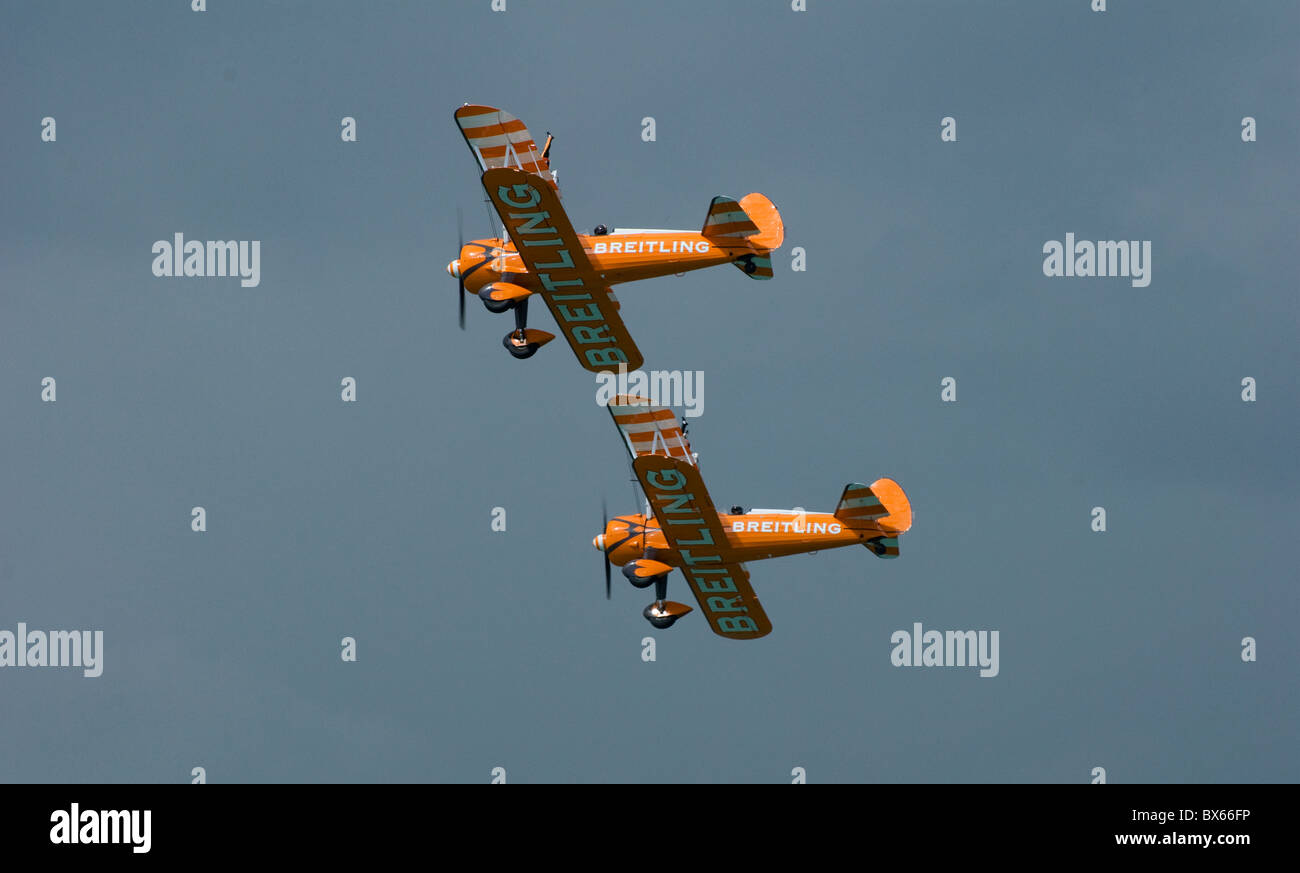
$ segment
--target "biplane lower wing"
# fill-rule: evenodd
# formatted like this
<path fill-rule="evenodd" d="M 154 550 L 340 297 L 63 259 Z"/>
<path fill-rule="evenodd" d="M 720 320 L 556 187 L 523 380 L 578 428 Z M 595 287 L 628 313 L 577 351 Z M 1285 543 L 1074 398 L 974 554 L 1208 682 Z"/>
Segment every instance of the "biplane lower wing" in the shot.
<path fill-rule="evenodd" d="M 594 372 L 609 371 L 623 364 L 630 370 L 638 369 L 644 360 L 619 316 L 612 294 L 592 266 L 554 190 L 542 177 L 511 167 L 499 167 L 486 170 L 481 180 L 521 259 L 543 287 L 540 293 L 584 369 Z"/>
<path fill-rule="evenodd" d="M 658 454 L 645 454 L 634 458 L 633 467 L 666 540 L 679 553 L 682 563 L 680 568 L 712 630 L 720 636 L 730 639 L 755 639 L 769 634 L 772 626 L 749 582 L 748 572 L 731 555 L 726 536 L 697 468 L 686 459 Z"/>

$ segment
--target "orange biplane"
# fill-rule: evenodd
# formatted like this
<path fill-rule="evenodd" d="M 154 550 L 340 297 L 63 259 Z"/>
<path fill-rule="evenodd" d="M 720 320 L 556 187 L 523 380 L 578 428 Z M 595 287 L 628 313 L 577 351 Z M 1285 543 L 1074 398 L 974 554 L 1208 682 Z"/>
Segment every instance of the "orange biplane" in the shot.
<path fill-rule="evenodd" d="M 764 196 L 753 192 L 737 201 L 725 196 L 713 197 L 702 231 L 595 228 L 593 234 L 576 234 L 560 202 L 555 172 L 550 168 L 551 135 L 540 150 L 521 121 L 506 112 L 488 106 L 466 104 L 455 111 L 455 118 L 482 172 L 482 183 L 504 227 L 502 238 L 460 241 L 458 256 L 446 269 L 460 284 L 460 325 L 464 329 L 465 293 L 475 292 L 492 313 L 514 309 L 516 326 L 502 341 L 515 358 L 528 358 L 555 336 L 526 326 L 528 301 L 535 295 L 541 296 L 584 368 L 597 373 L 624 364 L 632 371 L 644 362 L 621 319 L 610 285 L 732 263 L 754 279 L 772 279 L 771 252 L 781 246 L 785 229 L 776 207 Z"/>
<path fill-rule="evenodd" d="M 685 432 L 669 409 L 653 406 L 648 399 L 620 394 L 607 405 L 632 459 L 632 467 L 647 500 L 645 512 L 604 520 L 604 529 L 592 542 L 605 555 L 606 596 L 610 595 L 610 564 L 621 565 L 623 573 L 636 588 L 655 586 L 655 600 L 642 613 L 655 628 L 667 628 L 693 609 L 687 605 L 666 600 L 668 573 L 680 568 L 714 633 L 729 639 L 752 639 L 767 635 L 772 627 L 754 592 L 743 562 L 860 544 L 882 559 L 899 555 L 898 537 L 912 526 L 912 508 L 900 485 L 886 477 L 867 485 L 848 483 L 834 513 L 731 507 L 730 514 L 717 513 L 707 492 Z"/>

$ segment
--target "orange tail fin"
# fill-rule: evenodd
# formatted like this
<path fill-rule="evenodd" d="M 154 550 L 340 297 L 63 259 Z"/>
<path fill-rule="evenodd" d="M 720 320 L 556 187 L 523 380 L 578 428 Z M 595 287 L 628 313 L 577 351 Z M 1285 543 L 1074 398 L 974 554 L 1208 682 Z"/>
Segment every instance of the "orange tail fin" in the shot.
<path fill-rule="evenodd" d="M 737 257 L 733 263 L 750 277 L 756 279 L 771 279 L 773 275 L 770 253 L 782 244 L 784 236 L 783 222 L 774 204 L 762 194 L 752 193 L 738 201 L 726 196 L 717 196 L 713 198 L 702 232 L 704 236 L 718 244 L 733 247 L 742 245 L 750 249 L 750 253 Z"/>
<path fill-rule="evenodd" d="M 850 483 L 846 486 L 834 515 L 849 529 L 879 531 L 880 535 L 864 543 L 877 557 L 890 558 L 899 556 L 898 535 L 909 530 L 913 522 L 910 502 L 900 486 L 893 479 L 883 478 L 875 481 L 870 487 L 857 483 Z"/>

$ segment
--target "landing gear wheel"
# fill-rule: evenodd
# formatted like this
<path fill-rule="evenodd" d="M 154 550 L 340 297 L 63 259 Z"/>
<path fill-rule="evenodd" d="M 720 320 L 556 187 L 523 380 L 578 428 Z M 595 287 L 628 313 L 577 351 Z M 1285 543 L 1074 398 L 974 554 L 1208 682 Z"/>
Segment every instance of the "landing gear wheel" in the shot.
<path fill-rule="evenodd" d="M 655 608 L 658 603 L 652 603 L 643 610 L 643 616 L 654 627 L 658 629 L 665 629 L 673 626 L 681 615 L 664 614 Z"/>
<path fill-rule="evenodd" d="M 503 346 L 509 351 L 511 355 L 517 359 L 526 359 L 531 357 L 535 354 L 539 347 L 536 343 L 529 343 L 521 346 L 516 344 L 513 338 L 515 334 L 511 333 L 506 335 L 503 339 Z"/>
<path fill-rule="evenodd" d="M 758 266 L 751 257 L 747 257 L 744 261 L 743 271 L 747 274 L 753 274 L 758 270 Z"/>

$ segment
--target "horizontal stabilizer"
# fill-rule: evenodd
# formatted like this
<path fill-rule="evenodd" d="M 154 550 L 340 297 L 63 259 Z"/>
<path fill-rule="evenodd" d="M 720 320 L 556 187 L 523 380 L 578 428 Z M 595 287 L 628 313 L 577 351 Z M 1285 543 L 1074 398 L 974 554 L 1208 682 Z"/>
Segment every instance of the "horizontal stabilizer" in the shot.
<path fill-rule="evenodd" d="M 863 544 L 878 557 L 883 558 L 896 558 L 900 555 L 898 540 L 896 536 L 879 536 L 871 538 Z"/>

